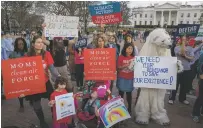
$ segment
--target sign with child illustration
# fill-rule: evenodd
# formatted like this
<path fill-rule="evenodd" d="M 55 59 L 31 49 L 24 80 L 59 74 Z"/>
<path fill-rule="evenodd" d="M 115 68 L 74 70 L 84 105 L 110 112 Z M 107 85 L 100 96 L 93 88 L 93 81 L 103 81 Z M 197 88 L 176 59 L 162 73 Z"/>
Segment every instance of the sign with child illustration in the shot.
<path fill-rule="evenodd" d="M 134 61 L 134 87 L 152 88 L 167 89 L 175 90 L 176 88 L 177 70 L 177 59 L 176 57 L 172 57 L 148 56 L 137 56 Z"/>
<path fill-rule="evenodd" d="M 66 94 L 60 95 L 55 97 L 56 105 L 56 119 L 59 120 L 72 115 L 75 115 L 76 111 L 75 113 L 75 107 L 74 102 L 73 93 L 68 93 Z"/>
<path fill-rule="evenodd" d="M 75 47 L 76 49 L 79 48 L 85 48 L 87 45 L 87 38 L 80 38 L 82 39 L 77 39 L 79 40 L 75 43 Z"/>
<path fill-rule="evenodd" d="M 131 117 L 124 104 L 122 98 L 118 97 L 117 97 L 115 98 L 114 98 L 109 101 L 105 104 L 99 109 L 99 114 L 102 121 L 105 126 L 105 128 L 109 128 L 115 124 L 119 122 L 127 119 Z"/>
<path fill-rule="evenodd" d="M 48 37 L 78 37 L 78 31 L 79 17 L 71 16 L 67 16 L 51 15 L 46 15 L 45 18 L 45 23 L 46 25 L 45 29 L 44 33 L 45 31 L 45 36 Z"/>
<path fill-rule="evenodd" d="M 115 3 L 105 4 L 99 5 L 89 6 L 89 10 L 92 17 L 92 20 L 94 24 L 115 24 L 121 22 L 122 22 L 122 18 L 121 11 L 120 3 L 118 2 L 113 2 Z"/>
<path fill-rule="evenodd" d="M 46 91 L 45 80 L 45 76 L 42 61 L 42 57 L 40 56 L 36 56 L 38 57 L 27 57 L 15 59 L 11 59 L 3 61 L 2 62 L 2 70 L 4 82 L 4 90 L 6 98 L 6 99 L 15 98 L 16 98 L 23 94 L 26 95 L 30 95 L 40 93 L 42 93 Z"/>
<path fill-rule="evenodd" d="M 106 48 L 104 49 L 85 49 L 84 52 L 84 64 L 85 80 L 115 80 L 116 78 L 116 49 L 114 48 Z"/>

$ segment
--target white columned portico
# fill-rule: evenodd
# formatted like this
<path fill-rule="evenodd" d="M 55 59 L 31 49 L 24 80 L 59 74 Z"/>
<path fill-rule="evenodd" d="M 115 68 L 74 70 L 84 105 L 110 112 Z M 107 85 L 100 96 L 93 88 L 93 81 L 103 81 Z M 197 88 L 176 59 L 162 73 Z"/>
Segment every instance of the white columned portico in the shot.
<path fill-rule="evenodd" d="M 154 20 L 154 23 L 152 24 L 156 25 L 156 11 L 154 11 L 154 18 L 153 16 Z"/>
<path fill-rule="evenodd" d="M 169 9 L 169 16 L 168 21 L 168 25 L 171 25 L 171 11 Z"/>
<path fill-rule="evenodd" d="M 164 21 L 163 13 L 164 11 L 162 9 L 161 14 L 161 27 L 163 27 L 164 22 L 163 19 Z"/>
<path fill-rule="evenodd" d="M 178 25 L 178 23 L 179 11 L 177 9 L 177 14 L 176 21 L 176 25 Z"/>

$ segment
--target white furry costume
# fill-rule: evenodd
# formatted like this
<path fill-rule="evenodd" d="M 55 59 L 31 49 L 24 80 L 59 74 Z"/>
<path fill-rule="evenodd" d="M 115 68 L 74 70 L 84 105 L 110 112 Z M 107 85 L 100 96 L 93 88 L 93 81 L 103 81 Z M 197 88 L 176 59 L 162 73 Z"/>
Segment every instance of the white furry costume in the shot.
<path fill-rule="evenodd" d="M 135 107 L 135 114 L 136 122 L 140 124 L 148 124 L 150 118 L 154 119 L 156 122 L 162 125 L 166 125 L 170 124 L 170 121 L 167 115 L 167 113 L 165 109 L 164 108 L 164 99 L 166 91 L 167 90 L 161 89 L 141 88 L 141 90 L 137 103 Z M 159 28 L 152 31 L 147 38 L 146 41 L 139 54 L 139 56 L 171 56 L 170 47 L 172 44 L 171 39 L 169 35 L 164 29 Z"/>

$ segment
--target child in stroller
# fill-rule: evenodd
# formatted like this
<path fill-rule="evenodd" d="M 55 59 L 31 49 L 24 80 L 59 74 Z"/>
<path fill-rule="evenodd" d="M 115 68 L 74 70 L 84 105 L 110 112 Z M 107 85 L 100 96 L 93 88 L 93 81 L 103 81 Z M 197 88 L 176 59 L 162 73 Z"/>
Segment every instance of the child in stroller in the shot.
<path fill-rule="evenodd" d="M 110 88 L 111 81 L 104 81 L 99 80 L 92 82 L 89 81 L 85 83 L 87 83 L 86 86 L 87 91 L 83 91 L 86 93 L 83 96 L 83 100 L 82 111 L 77 114 L 78 118 L 83 121 L 88 121 L 96 118 L 97 116 L 97 124 L 98 128 L 99 126 L 102 122 L 101 122 L 98 114 L 96 114 L 99 107 L 103 105 L 111 98 L 112 98 L 111 93 L 109 88 Z M 90 84 L 91 82 L 91 86 Z"/>

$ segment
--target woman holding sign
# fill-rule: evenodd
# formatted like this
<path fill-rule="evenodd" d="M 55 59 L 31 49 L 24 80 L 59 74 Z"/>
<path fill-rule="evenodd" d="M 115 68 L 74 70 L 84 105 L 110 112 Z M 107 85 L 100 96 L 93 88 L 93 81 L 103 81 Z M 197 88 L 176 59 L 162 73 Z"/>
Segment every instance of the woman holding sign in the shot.
<path fill-rule="evenodd" d="M 26 41 L 22 38 L 16 38 L 15 42 L 14 43 L 14 51 L 10 54 L 9 58 L 12 59 L 23 57 L 28 50 Z M 19 112 L 24 112 L 24 108 L 23 99 L 25 98 L 19 98 L 20 106 Z"/>
<path fill-rule="evenodd" d="M 51 74 L 56 78 L 58 76 L 60 76 L 58 72 L 56 70 L 53 65 L 53 59 L 51 55 L 48 51 L 44 51 L 43 48 L 44 44 L 42 38 L 39 36 L 35 36 L 32 41 L 32 46 L 30 50 L 27 54 L 26 56 L 30 57 L 31 56 L 42 56 L 42 61 L 45 75 L 46 91 L 48 92 L 38 94 L 34 94 L 34 95 L 27 96 L 28 99 L 33 102 L 33 108 L 40 122 L 40 124 L 41 128 L 47 128 L 49 127 L 45 121 L 43 112 L 41 104 L 41 98 L 47 98 L 49 99 L 52 92 L 53 92 L 53 88 L 50 81 L 49 82 L 48 70 L 50 70 Z M 23 97 L 24 95 L 20 96 Z"/>
<path fill-rule="evenodd" d="M 128 105 L 128 110 L 130 114 L 131 112 L 132 95 L 133 87 L 133 82 L 134 74 L 132 67 L 134 66 L 131 66 L 133 62 L 135 54 L 134 53 L 134 48 L 133 44 L 129 43 L 126 43 L 123 48 L 122 51 L 122 52 L 118 59 L 118 70 L 117 83 L 117 87 L 119 91 L 119 95 L 123 98 L 124 97 L 124 93 L 126 92 Z"/>

